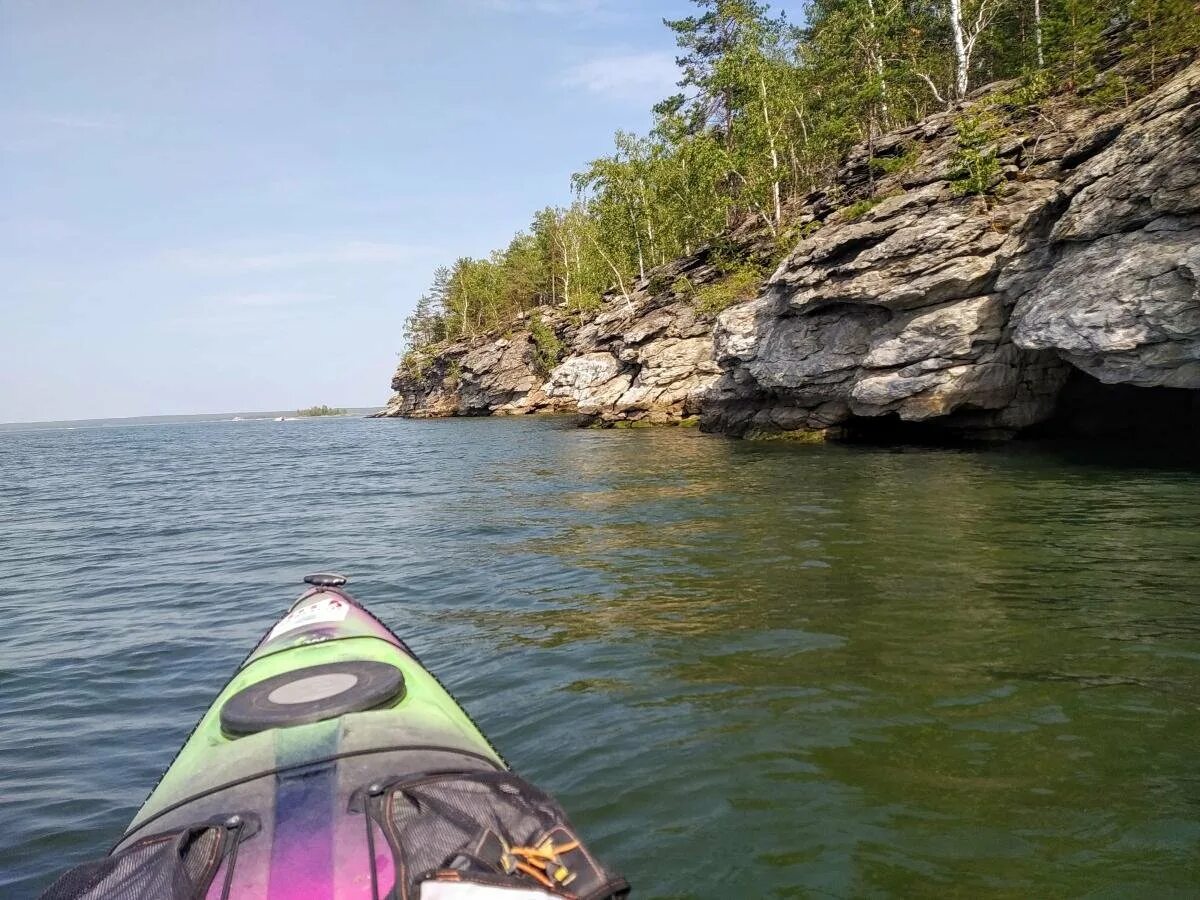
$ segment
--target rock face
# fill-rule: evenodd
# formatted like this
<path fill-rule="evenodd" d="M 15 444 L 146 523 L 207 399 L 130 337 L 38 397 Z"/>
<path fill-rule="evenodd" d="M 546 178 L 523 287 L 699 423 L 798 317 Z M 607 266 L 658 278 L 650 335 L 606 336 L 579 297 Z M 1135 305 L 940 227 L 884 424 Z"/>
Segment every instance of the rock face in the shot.
<path fill-rule="evenodd" d="M 608 297 L 598 312 L 580 322 L 555 309 L 538 311 L 567 347 L 563 361 L 550 373 L 535 372 L 530 334 L 519 326 L 508 338 L 489 336 L 445 348 L 425 373 L 397 372 L 389 415 L 468 415 L 570 409 L 607 423 L 624 420 L 673 421 L 698 414 L 705 428 L 743 436 L 792 431 L 833 435 L 885 417 L 981 436 L 1007 436 L 1049 418 L 1070 372 L 1077 369 L 1105 383 L 1200 390 L 1200 67 L 1197 63 L 1130 108 L 1104 115 L 1060 98 L 1033 114 L 994 103 L 1008 126 L 1000 150 L 996 189 L 987 197 L 957 197 L 952 178 L 956 112 L 941 113 L 875 143 L 873 160 L 862 147 L 850 153 L 832 185 L 792 212 L 808 236 L 779 264 L 756 298 L 727 309 L 713 320 L 669 288 L 681 275 L 697 286 L 720 277 L 703 251 L 654 273 L 627 297 Z M 733 235 L 747 258 L 766 259 L 772 247 L 764 235 Z"/>
<path fill-rule="evenodd" d="M 1106 149 L 1079 167 L 1062 185 L 1062 195 L 1070 200 L 1050 231 L 1050 260 L 1039 282 L 1021 298 L 1014 313 L 1016 342 L 1025 347 L 1057 350 L 1064 359 L 1103 382 L 1200 389 L 1200 75 L 1195 67 L 1138 106 Z"/>
<path fill-rule="evenodd" d="M 563 310 L 545 307 L 530 312 L 555 331 L 565 348 L 562 361 L 548 373 L 536 371 L 534 345 L 527 319 L 518 323 L 508 336 L 486 335 L 442 347 L 428 368 L 416 373 L 401 365 L 393 380 L 393 396 L 382 416 L 420 417 L 520 414 L 538 412 L 576 412 L 604 425 L 636 420 L 663 425 L 696 416 L 708 391 L 722 375 L 713 351 L 713 317 L 700 314 L 691 298 L 666 285 L 688 284 L 698 288 L 721 277 L 709 261 L 709 249 L 656 270 L 651 277 L 633 286 L 629 296 L 608 296 L 599 310 L 581 319 Z M 764 258 L 772 244 L 764 235 L 744 234 L 737 239 L 741 255 L 748 259 Z"/>

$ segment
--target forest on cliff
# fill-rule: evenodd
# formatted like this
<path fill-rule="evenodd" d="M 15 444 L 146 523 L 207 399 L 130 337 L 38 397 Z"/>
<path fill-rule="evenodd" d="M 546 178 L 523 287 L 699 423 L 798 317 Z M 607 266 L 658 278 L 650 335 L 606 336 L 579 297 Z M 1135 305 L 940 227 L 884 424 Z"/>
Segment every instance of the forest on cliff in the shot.
<path fill-rule="evenodd" d="M 692 16 L 664 22 L 679 46 L 680 92 L 655 105 L 649 134 L 616 133 L 613 149 L 574 174 L 572 203 L 538 210 L 528 228 L 485 258 L 463 257 L 439 269 L 406 325 L 406 365 L 418 370 L 444 342 L 483 333 L 541 305 L 553 305 L 582 313 L 597 307 L 604 292 L 625 294 L 652 269 L 748 223 L 772 235 L 782 254 L 814 224 L 790 218 L 795 202 L 823 185 L 849 146 L 871 143 L 888 132 L 953 106 L 981 85 L 1011 78 L 1006 101 L 1032 106 L 1043 96 L 1070 91 L 1099 110 L 1130 104 L 1164 78 L 1172 61 L 1200 46 L 1200 5 L 1191 0 L 810 0 L 802 23 L 793 23 L 755 0 L 692 0 L 698 8 Z M 971 112 L 958 122 L 959 147 L 952 176 L 961 193 L 987 192 L 1000 131 L 986 113 Z M 751 263 L 730 259 L 725 289 L 698 301 L 716 307 L 736 297 L 740 282 L 757 284 L 764 273 Z M 906 163 L 903 158 L 879 159 L 880 175 Z"/>

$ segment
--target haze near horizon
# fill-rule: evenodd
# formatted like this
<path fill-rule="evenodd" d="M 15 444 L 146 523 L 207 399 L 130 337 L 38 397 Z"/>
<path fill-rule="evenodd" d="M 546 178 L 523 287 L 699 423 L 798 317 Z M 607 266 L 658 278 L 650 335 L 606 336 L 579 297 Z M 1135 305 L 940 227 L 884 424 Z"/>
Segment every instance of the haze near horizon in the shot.
<path fill-rule="evenodd" d="M 435 266 L 502 246 L 542 205 L 568 201 L 570 174 L 608 149 L 617 128 L 645 130 L 653 102 L 675 91 L 674 47 L 661 18 L 690 12 L 687 0 L 459 0 L 438 4 L 200 3 L 184 7 L 141 2 L 32 4 L 0 1 L 0 78 L 8 88 L 0 102 L 0 182 L 6 203 L 0 218 L 0 307 L 10 356 L 0 381 L 0 421 L 35 421 L 299 407 L 320 403 L 360 407 L 382 405 L 401 344 L 402 325 Z"/>

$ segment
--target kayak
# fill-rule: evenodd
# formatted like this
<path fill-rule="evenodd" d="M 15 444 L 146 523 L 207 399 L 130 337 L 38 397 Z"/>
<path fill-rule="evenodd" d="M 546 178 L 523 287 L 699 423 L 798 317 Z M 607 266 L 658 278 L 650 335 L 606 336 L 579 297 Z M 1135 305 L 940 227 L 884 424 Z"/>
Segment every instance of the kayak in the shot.
<path fill-rule="evenodd" d="M 596 899 L 627 896 L 629 884 L 597 862 L 554 799 L 513 772 L 467 714 L 408 646 L 346 591 L 344 576 L 320 573 L 304 578 L 309 587 L 259 642 L 207 710 L 109 855 L 66 872 L 41 896 L 47 900 L 83 898 L 204 898 L 208 900 L 382 900 L 472 900 L 559 897 Z"/>

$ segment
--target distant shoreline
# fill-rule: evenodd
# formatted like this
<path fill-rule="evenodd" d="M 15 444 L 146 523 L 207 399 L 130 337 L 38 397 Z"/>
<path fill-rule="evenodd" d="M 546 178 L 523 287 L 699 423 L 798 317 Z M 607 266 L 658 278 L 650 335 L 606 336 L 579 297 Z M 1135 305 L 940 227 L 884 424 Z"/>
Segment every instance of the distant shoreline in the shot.
<path fill-rule="evenodd" d="M 300 416 L 295 408 L 283 410 L 139 416 L 62 420 L 48 420 L 17 422 L 0 422 L 0 432 L 34 430 L 68 430 L 82 428 L 201 423 L 271 421 L 281 417 L 288 419 L 344 417 L 366 417 L 381 410 L 379 406 L 345 408 L 339 416 Z"/>

